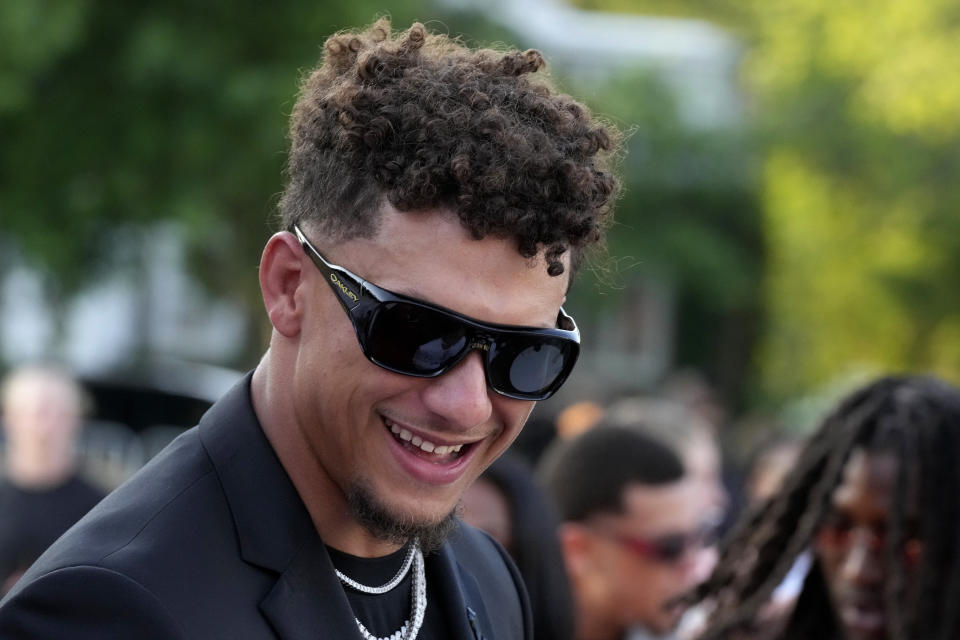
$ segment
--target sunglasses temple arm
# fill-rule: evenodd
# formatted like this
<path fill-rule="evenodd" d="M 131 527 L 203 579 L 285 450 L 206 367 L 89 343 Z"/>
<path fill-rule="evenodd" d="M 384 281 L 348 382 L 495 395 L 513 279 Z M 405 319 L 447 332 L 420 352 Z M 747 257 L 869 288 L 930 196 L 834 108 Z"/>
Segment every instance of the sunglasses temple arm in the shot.
<path fill-rule="evenodd" d="M 364 281 L 352 278 L 343 273 L 330 269 L 329 271 L 328 282 L 340 302 L 349 313 L 358 307 L 363 299 L 369 295 L 366 289 Z"/>
<path fill-rule="evenodd" d="M 298 239 L 307 254 L 327 280 L 338 299 L 347 311 L 351 312 L 360 304 L 360 300 L 367 294 L 365 282 L 345 269 L 329 262 L 322 257 L 296 225 L 291 225 L 290 230 Z"/>

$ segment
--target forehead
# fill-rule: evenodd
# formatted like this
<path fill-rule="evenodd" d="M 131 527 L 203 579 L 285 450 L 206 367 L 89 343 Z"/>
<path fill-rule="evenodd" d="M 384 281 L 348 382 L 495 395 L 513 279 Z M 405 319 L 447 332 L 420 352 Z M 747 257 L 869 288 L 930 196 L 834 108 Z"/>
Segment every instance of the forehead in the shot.
<path fill-rule="evenodd" d="M 896 457 L 889 453 L 872 453 L 862 449 L 857 449 L 851 455 L 844 468 L 841 482 L 832 494 L 832 503 L 835 508 L 866 519 L 881 519 L 885 518 L 892 504 L 896 487 L 899 464 Z"/>
<path fill-rule="evenodd" d="M 369 238 L 355 238 L 332 247 L 320 246 L 328 258 L 381 287 L 447 307 L 479 320 L 507 324 L 553 327 L 568 284 L 568 271 L 557 277 L 549 276 L 542 253 L 530 259 L 520 255 L 513 239 L 489 237 L 478 240 L 471 237 L 454 213 L 444 209 L 401 212 L 387 204 L 383 206 L 376 234 Z"/>
<path fill-rule="evenodd" d="M 620 519 L 622 524 L 633 532 L 651 535 L 688 531 L 695 528 L 702 523 L 704 516 L 701 506 L 703 502 L 698 497 L 698 492 L 702 490 L 702 485 L 691 478 L 685 478 L 676 482 L 655 486 L 636 484 L 627 485 L 623 493 L 623 513 Z"/>
<path fill-rule="evenodd" d="M 53 403 L 59 403 L 65 405 L 79 405 L 79 393 L 73 384 L 64 377 L 56 373 L 42 370 L 29 370 L 14 375 L 6 384 L 3 390 L 3 405 L 7 408 Z"/>

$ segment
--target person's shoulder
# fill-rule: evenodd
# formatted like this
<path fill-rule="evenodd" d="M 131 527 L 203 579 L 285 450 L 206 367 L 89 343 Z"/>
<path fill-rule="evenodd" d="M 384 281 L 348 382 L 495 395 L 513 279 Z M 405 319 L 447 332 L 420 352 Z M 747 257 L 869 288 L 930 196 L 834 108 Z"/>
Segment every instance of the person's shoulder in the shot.
<path fill-rule="evenodd" d="M 213 466 L 193 429 L 181 436 L 123 485 L 111 493 L 47 550 L 13 587 L 0 604 L 0 630 L 50 628 L 50 633 L 0 633 L 0 637 L 127 637 L 106 632 L 113 628 L 126 632 L 140 628 L 124 611 L 126 607 L 165 628 L 167 617 L 181 625 L 183 617 L 214 605 L 220 594 L 240 587 L 216 585 L 226 576 L 241 584 L 243 577 L 231 513 Z M 100 617 L 99 622 L 90 622 L 103 635 L 72 635 L 74 618 L 90 621 Z M 44 628 L 39 619 L 46 610 L 50 626 Z M 57 635 L 53 625 L 61 631 L 71 629 L 70 635 Z M 147 637 L 180 637 L 179 633 Z"/>
<path fill-rule="evenodd" d="M 195 431 L 191 430 L 181 436 L 163 452 L 120 487 L 108 495 L 50 547 L 20 580 L 25 584 L 66 568 L 86 565 L 106 568 L 123 573 L 150 570 L 155 564 L 171 562 L 185 551 L 176 547 L 188 534 L 202 539 L 204 526 L 212 520 L 230 523 L 229 513 L 219 494 L 219 487 L 212 467 L 197 439 Z"/>
<path fill-rule="evenodd" d="M 0 638 L 52 640 L 68 637 L 77 640 L 113 637 L 137 637 L 143 639 L 171 640 L 186 637 L 186 633 L 158 599 L 138 582 L 125 575 L 102 567 L 90 566 L 72 566 L 57 569 L 14 589 L 0 605 Z"/>

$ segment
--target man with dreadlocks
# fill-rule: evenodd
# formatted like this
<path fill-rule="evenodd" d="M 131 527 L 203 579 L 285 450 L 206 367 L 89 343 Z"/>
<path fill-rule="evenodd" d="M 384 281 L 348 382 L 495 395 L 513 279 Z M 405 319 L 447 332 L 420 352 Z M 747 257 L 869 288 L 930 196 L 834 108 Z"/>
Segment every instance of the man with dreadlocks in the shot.
<path fill-rule="evenodd" d="M 537 401 L 550 397 L 565 382 L 579 354 L 579 332 L 561 304 L 587 249 L 601 241 L 618 183 L 609 169 L 617 135 L 571 97 L 558 92 L 537 72 L 545 65 L 539 52 L 472 50 L 417 23 L 400 34 L 384 19 L 366 30 L 330 37 L 320 67 L 307 75 L 292 113 L 287 184 L 280 202 L 280 229 L 265 242 L 258 277 L 272 330 L 269 347 L 256 369 L 213 406 L 202 419 L 63 537 L 29 570 L 0 607 L 0 639 L 70 638 L 416 640 L 531 638 L 530 613 L 521 579 L 502 547 L 455 516 L 462 492 L 513 442 Z"/>
<path fill-rule="evenodd" d="M 937 379 L 920 376 L 885 377 L 854 392 L 840 403 L 809 441 L 780 492 L 747 516 L 726 542 L 721 563 L 698 593 L 714 605 L 703 639 L 777 638 L 784 640 L 953 640 L 960 637 L 960 400 L 960 391 Z M 809 550 L 814 559 L 795 606 L 778 621 L 769 619 L 770 596 L 800 555 Z"/>

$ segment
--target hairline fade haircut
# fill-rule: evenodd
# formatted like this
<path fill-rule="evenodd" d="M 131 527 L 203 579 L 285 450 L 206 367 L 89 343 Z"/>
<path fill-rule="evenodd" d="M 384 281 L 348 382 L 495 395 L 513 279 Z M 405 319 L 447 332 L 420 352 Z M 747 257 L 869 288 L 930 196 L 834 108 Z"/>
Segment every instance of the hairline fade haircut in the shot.
<path fill-rule="evenodd" d="M 960 637 L 960 610 L 955 606 L 960 597 L 960 502 L 960 390 L 928 376 L 889 376 L 868 384 L 846 397 L 813 434 L 778 493 L 743 518 L 721 548 L 721 560 L 708 581 L 698 589 L 698 598 L 709 598 L 715 606 L 703 640 L 738 637 L 738 632 L 750 630 L 758 621 L 760 612 L 799 554 L 809 547 L 824 517 L 853 451 L 862 450 L 869 454 L 894 455 L 898 460 L 898 476 L 887 527 L 885 596 L 889 638 L 944 640 Z M 829 637 L 837 633 L 835 613 L 826 596 L 822 573 L 815 564 L 782 639 Z M 919 538 L 924 550 L 916 579 L 916 591 L 908 587 L 909 573 L 902 554 L 908 537 L 910 496 L 918 496 Z M 822 592 L 813 598 L 808 590 Z"/>
<path fill-rule="evenodd" d="M 569 441 L 557 442 L 556 448 L 546 453 L 539 470 L 540 479 L 554 499 L 562 519 L 571 522 L 584 522 L 593 516 L 605 513 L 622 514 L 624 507 L 624 491 L 631 486 L 660 486 L 681 480 L 684 476 L 684 467 L 679 457 L 670 447 L 636 428 L 606 423 L 600 423 Z"/>
<path fill-rule="evenodd" d="M 595 120 L 585 106 L 552 88 L 540 70 L 546 65 L 539 51 L 472 50 L 446 35 L 429 33 L 420 22 L 397 34 L 385 17 L 363 31 L 338 33 L 327 39 L 321 64 L 305 77 L 291 117 L 287 183 L 278 206 L 282 228 L 298 223 L 323 236 L 328 244 L 376 234 L 382 205 L 386 201 L 402 212 L 442 208 L 452 210 L 473 238 L 496 237 L 515 240 L 519 254 L 530 259 L 543 251 L 550 276 L 565 272 L 561 256 L 569 250 L 574 273 L 588 248 L 601 244 L 619 186 L 611 167 L 619 148 L 619 132 Z"/>

